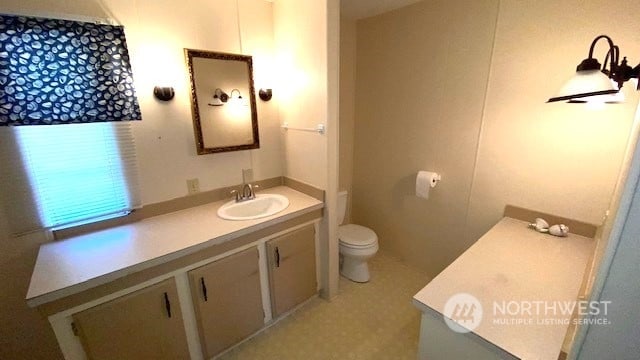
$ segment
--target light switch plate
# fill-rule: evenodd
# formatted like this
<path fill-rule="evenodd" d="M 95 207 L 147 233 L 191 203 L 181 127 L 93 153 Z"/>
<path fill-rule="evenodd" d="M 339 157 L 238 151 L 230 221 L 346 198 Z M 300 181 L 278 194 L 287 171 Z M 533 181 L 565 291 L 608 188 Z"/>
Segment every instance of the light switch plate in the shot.
<path fill-rule="evenodd" d="M 200 191 L 199 186 L 199 179 L 195 178 L 196 179 L 187 179 L 187 184 L 188 194 L 194 194 L 199 192 Z"/>

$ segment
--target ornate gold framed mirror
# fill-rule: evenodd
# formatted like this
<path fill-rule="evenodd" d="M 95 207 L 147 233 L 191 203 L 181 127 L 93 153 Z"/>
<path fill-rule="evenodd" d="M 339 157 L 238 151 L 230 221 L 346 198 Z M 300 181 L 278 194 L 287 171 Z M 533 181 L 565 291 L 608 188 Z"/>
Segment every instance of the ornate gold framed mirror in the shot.
<path fill-rule="evenodd" d="M 190 91 L 193 122 L 197 151 L 198 155 L 259 148 L 259 136 L 255 94 L 254 90 L 252 56 L 191 49 L 185 49 L 185 55 L 188 68 L 191 87 Z"/>

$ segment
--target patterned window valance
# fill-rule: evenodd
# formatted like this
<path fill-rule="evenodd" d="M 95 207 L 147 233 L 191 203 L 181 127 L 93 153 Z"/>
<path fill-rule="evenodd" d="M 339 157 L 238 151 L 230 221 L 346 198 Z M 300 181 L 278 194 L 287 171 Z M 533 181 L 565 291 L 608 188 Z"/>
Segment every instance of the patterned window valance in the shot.
<path fill-rule="evenodd" d="M 38 125 L 136 120 L 142 119 L 134 88 L 133 79 L 123 27 L 82 22 L 17 16 L 0 15 L 0 126 L 23 125 Z"/>

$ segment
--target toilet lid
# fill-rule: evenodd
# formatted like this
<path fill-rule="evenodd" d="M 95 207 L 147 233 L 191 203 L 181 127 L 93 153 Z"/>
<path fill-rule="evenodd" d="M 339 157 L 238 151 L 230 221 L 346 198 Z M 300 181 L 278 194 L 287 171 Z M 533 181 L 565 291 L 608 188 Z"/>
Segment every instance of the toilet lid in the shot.
<path fill-rule="evenodd" d="M 377 242 L 378 238 L 374 231 L 366 227 L 354 224 L 346 224 L 348 225 L 339 226 L 338 233 L 339 241 L 343 244 L 349 246 L 366 246 L 371 245 Z"/>

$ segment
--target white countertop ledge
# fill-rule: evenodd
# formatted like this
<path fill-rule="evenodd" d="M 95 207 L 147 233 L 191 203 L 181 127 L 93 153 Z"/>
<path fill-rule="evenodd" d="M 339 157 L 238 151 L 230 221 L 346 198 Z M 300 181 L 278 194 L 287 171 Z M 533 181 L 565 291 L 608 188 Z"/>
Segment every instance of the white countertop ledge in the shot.
<path fill-rule="evenodd" d="M 222 243 L 264 228 L 283 222 L 312 211 L 323 208 L 323 202 L 285 186 L 279 186 L 259 192 L 284 195 L 289 199 L 290 203 L 286 209 L 275 215 L 254 220 L 234 221 L 221 219 L 216 214 L 219 207 L 229 201 L 229 199 L 149 218 L 130 224 L 86 234 L 63 240 L 45 244 L 40 247 L 27 295 L 27 304 L 34 307 L 101 285 L 125 276 L 196 252 L 210 246 Z"/>
<path fill-rule="evenodd" d="M 533 324 L 494 324 L 493 302 L 512 301 L 573 301 L 577 300 L 586 267 L 596 243 L 593 239 L 573 234 L 563 238 L 540 233 L 527 228 L 527 222 L 505 217 L 484 235 L 478 241 L 414 296 L 413 303 L 424 312 L 443 314 L 445 304 L 450 297 L 458 293 L 467 293 L 476 297 L 482 305 L 483 315 L 480 325 L 472 332 L 520 359 L 558 359 L 569 324 L 544 325 L 534 320 Z M 572 315 L 554 317 L 569 322 Z M 495 318 L 505 318 L 499 312 Z"/>

